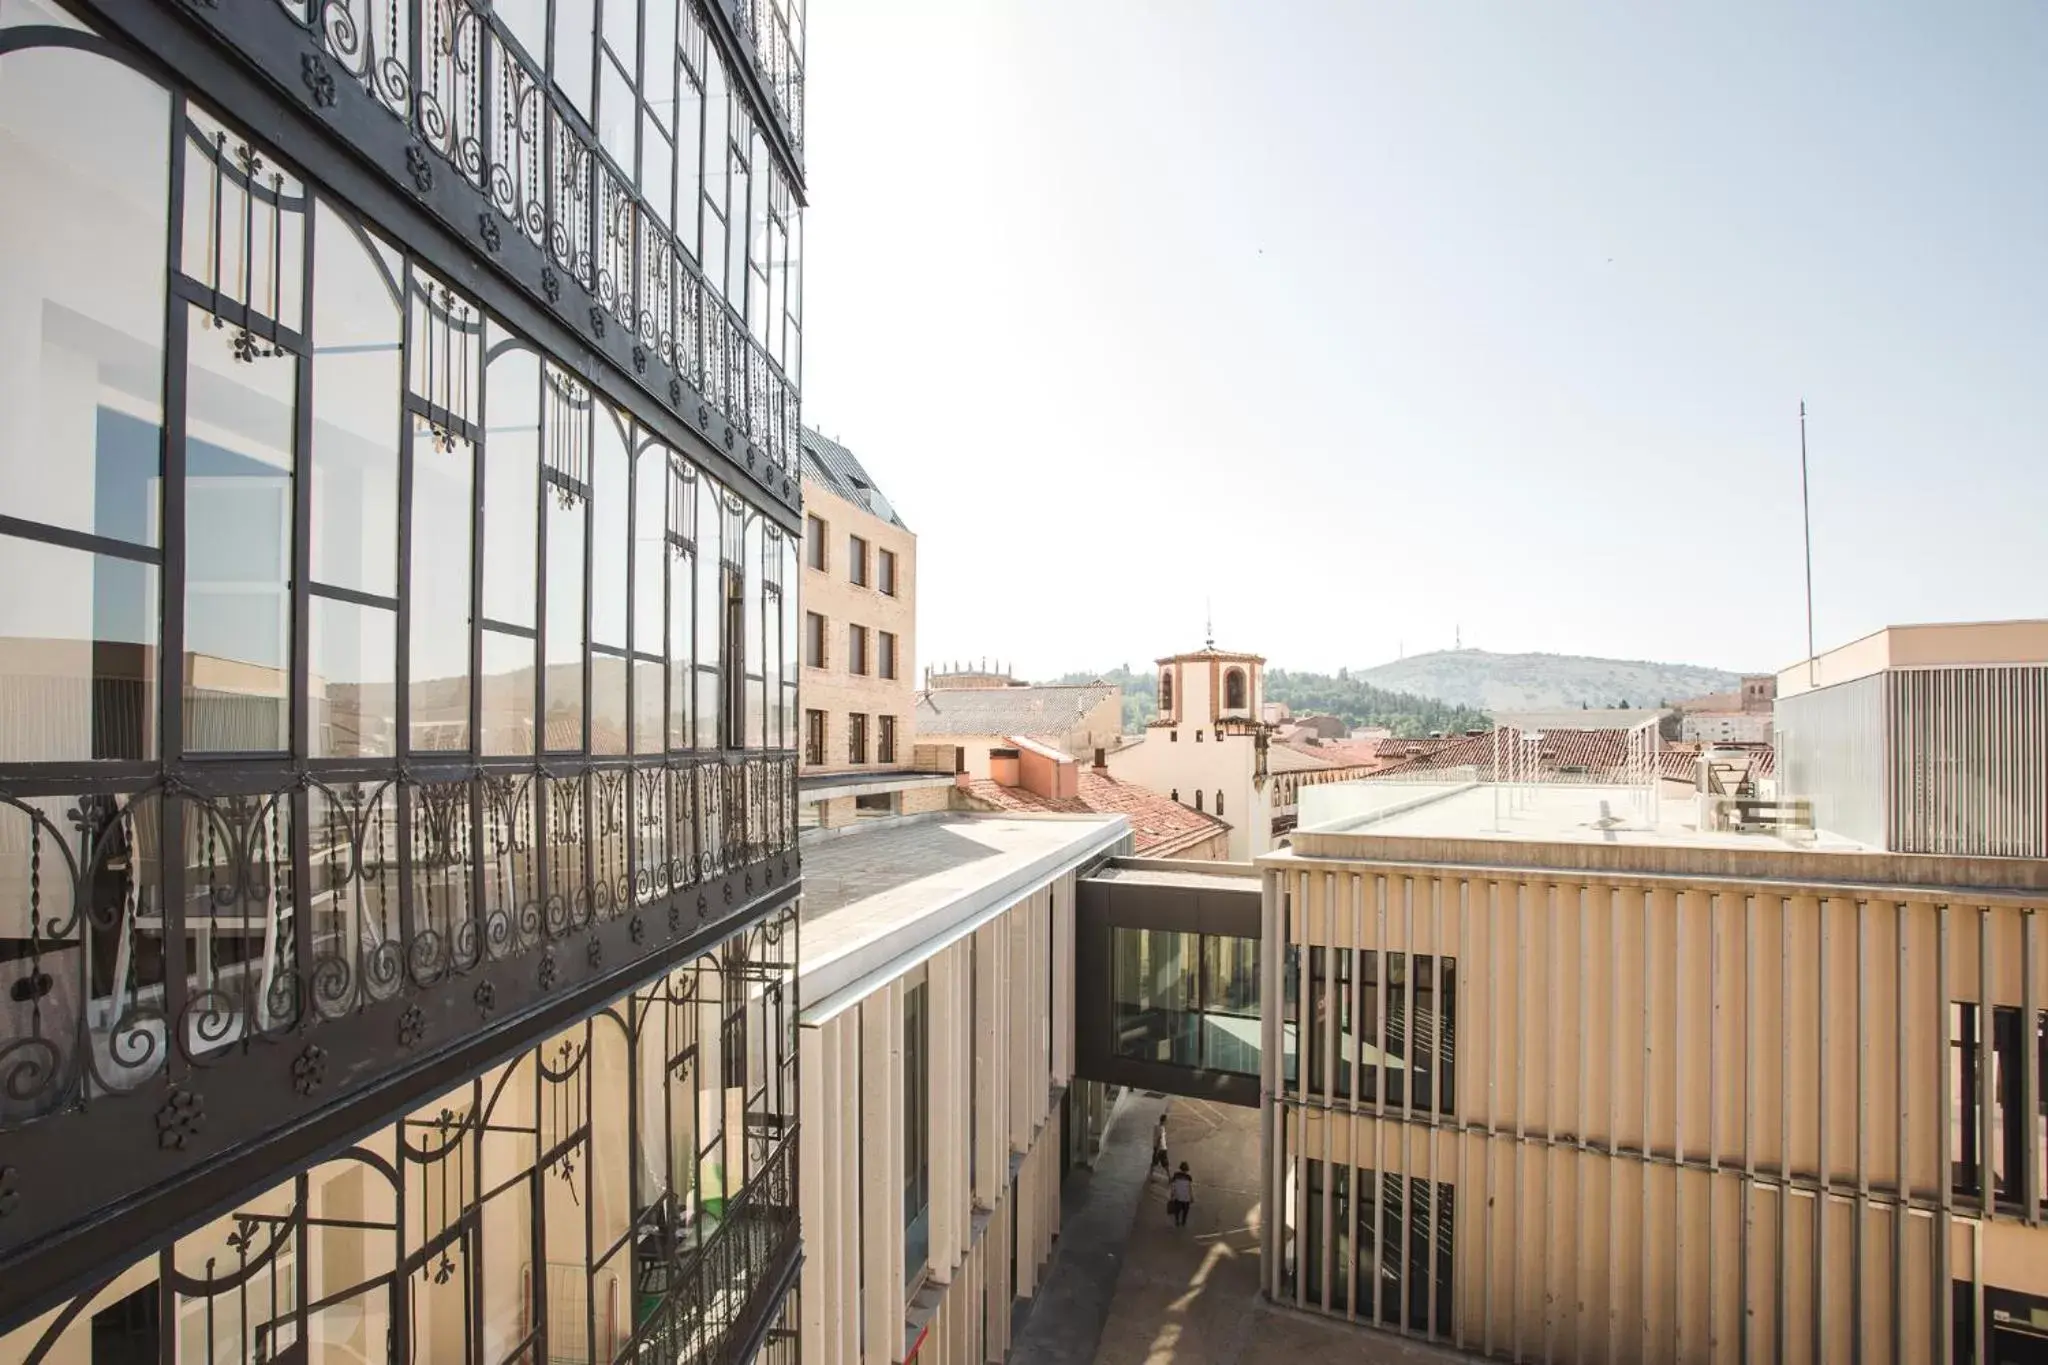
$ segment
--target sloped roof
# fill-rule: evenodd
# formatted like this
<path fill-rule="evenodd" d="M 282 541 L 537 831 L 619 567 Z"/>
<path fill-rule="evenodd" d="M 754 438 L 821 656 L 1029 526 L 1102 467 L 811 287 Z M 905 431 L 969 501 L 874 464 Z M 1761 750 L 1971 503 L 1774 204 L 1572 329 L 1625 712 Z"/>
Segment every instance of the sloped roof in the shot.
<path fill-rule="evenodd" d="M 970 796 L 997 809 L 1021 812 L 1079 813 L 1121 813 L 1130 817 L 1135 852 L 1141 856 L 1165 856 L 1229 831 L 1227 822 L 1195 810 L 1156 792 L 1084 769 L 1078 775 L 1078 796 L 1058 799 L 1041 797 L 1021 787 L 1004 787 L 988 779 L 975 779 L 969 788 Z"/>
<path fill-rule="evenodd" d="M 801 432 L 805 476 L 836 494 L 864 508 L 879 518 L 904 529 L 909 529 L 860 462 L 849 449 L 808 426 Z"/>
<path fill-rule="evenodd" d="M 1283 747 L 1335 767 L 1362 767 L 1377 769 L 1396 761 L 1395 756 L 1383 752 L 1380 747 L 1382 740 L 1325 739 L 1311 744 L 1309 734 L 1300 734 L 1280 741 L 1274 749 Z M 1271 764 L 1271 751 L 1269 751 L 1269 768 Z"/>
<path fill-rule="evenodd" d="M 1267 757 L 1268 772 L 1279 773 L 1332 770 L 1343 765 L 1333 759 L 1314 754 L 1299 748 L 1277 744 L 1269 747 Z"/>
<path fill-rule="evenodd" d="M 1093 683 L 994 688 L 940 689 L 917 692 L 913 727 L 920 736 L 953 735 L 1028 736 L 1061 736 L 1075 728 L 1090 709 L 1121 692 L 1115 684 Z"/>
<path fill-rule="evenodd" d="M 1539 745 L 1539 772 L 1554 773 L 1571 767 L 1595 776 L 1616 773 L 1626 761 L 1629 735 L 1626 731 L 1606 729 L 1544 729 Z M 1424 743 L 1433 747 L 1387 771 L 1418 772 L 1468 767 L 1477 768 L 1484 779 L 1491 773 L 1494 757 L 1494 731 L 1478 735 L 1438 741 L 1380 741 L 1382 754 L 1388 745 Z M 1503 736 L 1503 744 L 1513 741 L 1514 731 Z"/>

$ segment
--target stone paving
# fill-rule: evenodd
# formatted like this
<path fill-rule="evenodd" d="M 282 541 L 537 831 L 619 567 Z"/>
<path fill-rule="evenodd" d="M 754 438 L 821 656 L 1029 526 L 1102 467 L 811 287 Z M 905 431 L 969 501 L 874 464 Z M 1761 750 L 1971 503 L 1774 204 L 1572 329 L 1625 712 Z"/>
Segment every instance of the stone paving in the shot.
<path fill-rule="evenodd" d="M 1084 1208 L 1067 1207 L 1068 1222 L 1047 1282 L 1013 1351 L 1013 1365 L 1301 1365 L 1304 1360 L 1360 1365 L 1457 1361 L 1470 1358 L 1339 1322 L 1275 1308 L 1260 1300 L 1260 1156 L 1258 1114 L 1254 1110 L 1177 1097 L 1167 1110 L 1171 1162 L 1188 1161 L 1196 1183 L 1196 1201 L 1187 1227 L 1173 1228 L 1165 1210 L 1165 1180 L 1147 1177 L 1151 1131 L 1161 1100 L 1139 1096 L 1119 1107 Z M 1115 1273 L 1113 1296 L 1100 1282 Z M 1104 1231 L 1120 1215 L 1125 1221 L 1111 1232 Z M 1135 1171 L 1136 1191 L 1126 1184 Z"/>

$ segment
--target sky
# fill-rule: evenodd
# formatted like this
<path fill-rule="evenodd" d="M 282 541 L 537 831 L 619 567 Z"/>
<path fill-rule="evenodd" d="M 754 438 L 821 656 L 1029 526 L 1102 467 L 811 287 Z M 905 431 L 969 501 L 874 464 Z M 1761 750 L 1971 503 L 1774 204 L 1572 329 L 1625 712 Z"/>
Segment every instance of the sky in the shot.
<path fill-rule="evenodd" d="M 1219 647 L 1261 651 L 1275 666 L 1334 671 L 1453 645 L 1776 669 L 1805 656 L 1799 403 L 1808 404 L 1815 635 L 1822 650 L 1893 622 L 2048 616 L 2048 9 L 2032 0 L 1908 6 L 1877 0 L 1632 4 L 1345 0 L 812 0 L 807 55 L 804 419 L 853 448 L 918 537 L 919 663 L 999 657 L 1026 678 L 1133 663 L 1200 646 L 1210 611 Z"/>

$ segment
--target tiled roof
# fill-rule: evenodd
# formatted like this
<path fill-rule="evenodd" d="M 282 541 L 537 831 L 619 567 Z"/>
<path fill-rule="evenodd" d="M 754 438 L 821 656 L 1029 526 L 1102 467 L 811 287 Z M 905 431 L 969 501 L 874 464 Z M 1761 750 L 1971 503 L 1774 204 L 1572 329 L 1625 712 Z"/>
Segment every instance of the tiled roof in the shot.
<path fill-rule="evenodd" d="M 1368 740 L 1326 739 L 1312 745 L 1306 733 L 1282 741 L 1276 748 L 1283 747 L 1336 767 L 1362 767 L 1376 770 L 1397 760 L 1391 755 L 1385 755 L 1379 746 L 1385 741 Z"/>
<path fill-rule="evenodd" d="M 805 475 L 836 494 L 865 508 L 878 517 L 904 529 L 909 529 L 859 461 L 849 449 L 812 428 L 804 428 L 802 434 Z"/>
<path fill-rule="evenodd" d="M 1568 768 L 1581 769 L 1593 777 L 1616 773 L 1623 765 L 1627 755 L 1628 732 L 1617 730 L 1568 730 L 1548 729 L 1541 732 L 1539 770 L 1552 774 Z M 1470 767 L 1478 769 L 1483 780 L 1491 774 L 1494 758 L 1493 731 L 1481 735 L 1434 741 L 1380 741 L 1382 755 L 1391 746 L 1417 743 L 1432 746 L 1397 766 L 1404 773 Z M 1503 735 L 1503 746 L 1513 740 L 1515 731 Z"/>
<path fill-rule="evenodd" d="M 1142 856 L 1166 856 L 1228 831 L 1229 824 L 1150 790 L 1084 769 L 1078 775 L 1078 796 L 1059 800 L 1041 797 L 1023 788 L 1002 786 L 988 779 L 974 779 L 969 789 L 972 797 L 996 809 L 1023 812 L 1075 813 L 1123 813 L 1132 823 L 1135 852 Z"/>
<path fill-rule="evenodd" d="M 1077 727 L 1088 711 L 1120 691 L 1113 683 L 931 690 L 917 693 L 913 726 L 920 735 L 1061 736 Z"/>
<path fill-rule="evenodd" d="M 1282 773 L 1331 770 L 1344 765 L 1333 759 L 1294 746 L 1275 744 L 1268 748 L 1267 767 L 1269 772 Z"/>

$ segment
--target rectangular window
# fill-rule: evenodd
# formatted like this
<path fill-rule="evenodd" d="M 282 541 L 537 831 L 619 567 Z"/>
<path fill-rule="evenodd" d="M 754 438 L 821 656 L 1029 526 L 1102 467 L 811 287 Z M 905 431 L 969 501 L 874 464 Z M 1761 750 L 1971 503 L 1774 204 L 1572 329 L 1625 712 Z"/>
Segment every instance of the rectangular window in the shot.
<path fill-rule="evenodd" d="M 1455 1213 L 1454 1186 L 1438 1182 L 1305 1160 L 1305 1248 L 1299 1260 L 1307 1277 L 1305 1298 L 1319 1308 L 1327 1295 L 1330 1309 L 1354 1308 L 1360 1316 L 1419 1330 L 1451 1331 Z M 1329 1222 L 1324 1221 L 1323 1198 L 1330 1195 Z M 1324 1268 L 1326 1247 L 1330 1269 L 1326 1285 Z"/>
<path fill-rule="evenodd" d="M 848 670 L 855 675 L 866 676 L 870 670 L 868 651 L 868 628 L 853 624 L 849 629 L 849 647 Z"/>
<path fill-rule="evenodd" d="M 291 359 L 272 356 L 243 364 L 231 347 L 235 329 L 220 330 L 208 315 L 189 310 L 185 500 L 185 748 L 195 751 L 284 751 L 290 746 L 291 566 L 294 518 L 296 366 Z"/>
<path fill-rule="evenodd" d="M 878 752 L 877 757 L 878 763 L 886 765 L 895 763 L 897 758 L 897 718 L 892 715 L 881 715 L 879 719 Z"/>
<path fill-rule="evenodd" d="M 823 766 L 826 761 L 826 712 L 810 708 L 806 713 L 806 732 L 804 762 L 813 767 Z"/>
<path fill-rule="evenodd" d="M 2023 1085 L 2025 1061 L 2024 1012 L 2019 1006 L 1992 1006 L 1990 1039 L 1984 1039 L 1982 1006 L 1972 1002 L 1952 1002 L 1950 1012 L 1951 1078 L 1952 1186 L 1957 1194 L 1981 1200 L 1983 1148 L 1989 1143 L 1995 1200 L 2014 1203 L 2022 1198 L 2026 1141 Z M 2048 1121 L 2048 1010 L 2036 1015 L 2037 1111 L 2033 1117 L 2038 1141 Z M 1987 1089 L 1990 1101 L 1989 1126 L 1985 1125 L 1984 1102 Z M 1980 1059 L 1986 1071 L 1981 1080 L 1978 1073 Z"/>
<path fill-rule="evenodd" d="M 883 549 L 878 552 L 878 588 L 883 594 L 893 596 L 897 595 L 897 576 L 896 572 L 897 558 L 893 551 Z"/>
<path fill-rule="evenodd" d="M 805 652 L 804 662 L 807 667 L 825 668 L 827 664 L 826 642 L 827 638 L 826 620 L 822 615 L 813 612 L 806 615 Z"/>
<path fill-rule="evenodd" d="M 806 519 L 806 563 L 810 569 L 824 573 L 828 568 L 826 524 L 818 516 L 810 515 Z"/>
<path fill-rule="evenodd" d="M 1117 927 L 1112 930 L 1112 1001 L 1119 1055 L 1150 1061 L 1253 1075 L 1259 1074 L 1261 1056 L 1258 999 L 1258 944 L 1255 939 Z"/>
<path fill-rule="evenodd" d="M 905 1268 L 906 1285 L 916 1285 L 928 1260 L 930 1224 L 930 1104 L 928 983 L 920 980 L 905 993 L 903 1029 L 904 1127 L 903 1139 L 904 1170 Z"/>
<path fill-rule="evenodd" d="M 849 717 L 848 762 L 857 765 L 866 764 L 868 760 L 868 715 L 853 712 Z"/>
<path fill-rule="evenodd" d="M 894 680 L 898 678 L 897 646 L 897 636 L 890 632 L 879 632 L 879 674 L 883 679 Z"/>
<path fill-rule="evenodd" d="M 849 562 L 848 569 L 849 581 L 856 586 L 867 586 L 869 582 L 868 543 L 860 536 L 849 536 Z"/>

